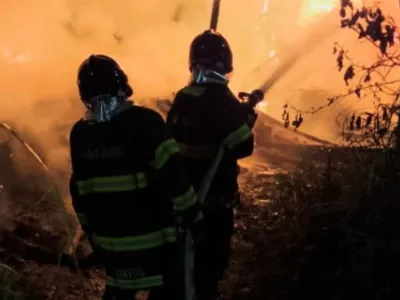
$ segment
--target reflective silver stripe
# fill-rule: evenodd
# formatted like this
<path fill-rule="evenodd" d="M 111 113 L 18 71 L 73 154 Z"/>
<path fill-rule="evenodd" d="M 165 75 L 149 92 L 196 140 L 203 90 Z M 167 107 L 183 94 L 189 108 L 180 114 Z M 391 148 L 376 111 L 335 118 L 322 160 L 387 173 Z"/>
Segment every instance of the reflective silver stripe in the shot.
<path fill-rule="evenodd" d="M 161 230 L 146 234 L 136 236 L 120 237 L 106 237 L 102 236 L 94 235 L 94 241 L 98 246 L 107 251 L 114 252 L 137 251 L 146 249 L 155 248 L 163 245 L 167 243 L 171 243 L 177 241 L 177 235 L 176 228 L 172 227 L 168 227 Z"/>
<path fill-rule="evenodd" d="M 204 218 L 204 216 L 202 212 L 199 212 L 196 217 L 193 223 L 196 223 L 202 221 Z"/>
<path fill-rule="evenodd" d="M 152 276 L 129 280 L 125 279 L 118 279 L 108 276 L 106 279 L 106 284 L 109 286 L 118 288 L 123 289 L 142 289 L 160 286 L 164 285 L 163 284 L 163 279 L 162 275 L 158 275 L 156 276 Z"/>
<path fill-rule="evenodd" d="M 145 173 L 137 173 L 135 174 L 118 176 L 102 177 L 95 177 L 82 181 L 77 181 L 78 191 L 80 195 L 85 195 L 93 193 L 121 192 L 126 191 L 130 191 L 143 188 L 147 188 L 148 184 Z"/>

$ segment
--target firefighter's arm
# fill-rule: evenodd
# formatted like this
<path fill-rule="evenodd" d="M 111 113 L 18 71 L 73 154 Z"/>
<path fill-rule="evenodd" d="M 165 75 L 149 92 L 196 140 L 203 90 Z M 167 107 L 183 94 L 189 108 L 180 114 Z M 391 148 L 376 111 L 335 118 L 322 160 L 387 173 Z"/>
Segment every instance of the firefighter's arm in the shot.
<path fill-rule="evenodd" d="M 254 136 L 252 130 L 256 120 L 257 116 L 254 111 L 254 110 L 240 103 L 235 103 L 231 108 L 229 117 L 226 120 L 227 124 L 226 128 L 228 133 L 224 141 L 225 148 L 227 152 L 231 154 L 234 158 L 239 159 L 244 158 L 249 156 L 253 153 L 254 147 Z"/>
<path fill-rule="evenodd" d="M 70 178 L 69 186 L 72 203 L 72 205 L 75 211 L 81 226 L 84 231 L 88 234 L 89 228 L 87 220 L 87 217 L 85 213 L 85 209 L 83 203 L 80 198 L 78 191 L 74 172 L 72 172 L 72 174 Z"/>
<path fill-rule="evenodd" d="M 176 131 L 176 116 L 180 114 L 181 110 L 179 99 L 179 97 L 180 93 L 178 93 L 173 100 L 169 111 L 168 112 L 166 119 L 166 124 L 169 131 L 173 136 L 175 129 Z"/>
<path fill-rule="evenodd" d="M 201 207 L 193 187 L 189 181 L 185 173 L 182 157 L 181 157 L 178 145 L 168 132 L 167 127 L 162 119 L 158 114 L 158 117 L 154 117 L 157 129 L 157 133 L 154 131 L 152 135 L 156 143 L 153 158 L 151 165 L 155 169 L 157 176 L 157 183 L 164 193 L 172 202 L 174 211 L 181 221 L 183 226 L 188 227 L 202 219 Z"/>
<path fill-rule="evenodd" d="M 168 111 L 166 119 L 166 125 L 170 128 L 172 127 L 174 115 L 175 113 L 175 101 L 173 101 L 169 111 Z"/>

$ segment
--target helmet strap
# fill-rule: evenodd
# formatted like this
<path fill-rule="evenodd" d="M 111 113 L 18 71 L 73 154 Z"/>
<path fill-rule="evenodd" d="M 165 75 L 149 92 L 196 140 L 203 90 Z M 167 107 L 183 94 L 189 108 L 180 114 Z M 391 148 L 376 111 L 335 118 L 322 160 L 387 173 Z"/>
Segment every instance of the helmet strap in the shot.
<path fill-rule="evenodd" d="M 114 117 L 132 106 L 133 102 L 128 99 L 124 91 L 120 90 L 117 95 L 114 96 L 109 94 L 105 94 L 97 96 L 93 98 L 89 101 L 85 103 L 87 110 L 85 117 L 86 120 L 94 122 L 101 123 L 109 121 Z"/>
<path fill-rule="evenodd" d="M 210 69 L 207 68 L 199 65 L 198 65 L 193 68 L 192 75 L 192 83 L 200 84 L 215 83 L 219 84 L 226 85 L 229 83 L 229 79 L 227 75 L 228 74 L 219 73 L 218 71 Z"/>

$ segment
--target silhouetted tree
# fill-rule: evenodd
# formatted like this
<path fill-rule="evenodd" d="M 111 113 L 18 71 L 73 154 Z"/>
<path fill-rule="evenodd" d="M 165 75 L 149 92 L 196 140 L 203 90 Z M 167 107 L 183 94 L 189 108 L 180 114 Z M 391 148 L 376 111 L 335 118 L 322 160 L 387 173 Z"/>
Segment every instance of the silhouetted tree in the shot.
<path fill-rule="evenodd" d="M 373 96 L 375 109 L 372 111 L 353 114 L 343 120 L 343 137 L 347 143 L 378 147 L 391 148 L 398 147 L 400 136 L 400 79 L 391 77 L 394 70 L 400 66 L 400 51 L 399 38 L 396 25 L 393 19 L 382 12 L 381 8 L 377 6 L 356 8 L 350 0 L 341 0 L 340 19 L 340 25 L 343 29 L 352 31 L 358 35 L 358 39 L 366 41 L 376 48 L 378 59 L 369 65 L 358 65 L 351 57 L 349 51 L 342 45 L 335 43 L 333 52 L 336 57 L 338 71 L 343 73 L 344 82 L 349 88 L 346 92 L 327 99 L 327 103 L 309 111 L 303 112 L 287 105 L 284 108 L 284 122 L 286 127 L 291 124 L 298 129 L 300 125 L 296 120 L 290 122 L 288 110 L 290 108 L 296 111 L 298 115 L 302 113 L 314 114 L 323 109 L 330 106 L 348 96 L 355 95 L 359 98 Z M 396 143 L 396 135 L 399 137 Z M 358 54 L 352 52 L 353 56 Z"/>

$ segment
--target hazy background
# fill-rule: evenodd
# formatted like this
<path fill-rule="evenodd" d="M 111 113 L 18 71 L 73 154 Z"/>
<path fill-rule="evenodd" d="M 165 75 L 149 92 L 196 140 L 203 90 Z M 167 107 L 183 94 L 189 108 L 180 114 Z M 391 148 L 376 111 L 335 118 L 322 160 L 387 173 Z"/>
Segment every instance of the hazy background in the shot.
<path fill-rule="evenodd" d="M 113 56 L 125 68 L 135 92 L 134 99 L 140 102 L 151 97 L 167 97 L 187 83 L 188 77 L 188 53 L 191 40 L 209 26 L 212 0 L 25 0 L 0 0 L 0 121 L 6 121 L 34 140 L 35 147 L 44 155 L 51 168 L 68 169 L 68 149 L 60 143 L 60 136 L 56 131 L 58 127 L 65 125 L 61 130 L 69 129 L 71 123 L 82 116 L 82 107 L 77 97 L 76 72 L 80 63 L 91 53 L 101 53 Z M 287 55 L 305 54 L 276 84 L 266 96 L 268 104 L 266 112 L 279 119 L 283 104 L 289 101 L 300 108 L 306 108 L 317 103 L 323 103 L 326 97 L 338 91 L 346 90 L 342 77 L 335 69 L 335 57 L 331 54 L 334 41 L 346 43 L 350 49 L 361 46 L 352 33 L 339 29 L 340 17 L 334 7 L 340 1 L 330 0 L 222 0 L 219 29 L 230 42 L 234 55 L 234 71 L 231 86 L 234 91 L 249 90 L 259 87 L 284 60 Z M 324 112 L 307 119 L 302 129 L 323 138 L 334 140 L 337 134 L 332 113 Z M 312 45 L 312 52 L 291 45 L 300 37 L 307 38 Z M 391 12 L 398 14 L 400 8 L 397 0 L 384 1 L 384 6 L 392 8 Z M 371 59 L 377 55 L 374 49 L 364 47 L 364 59 Z M 310 38 L 315 30 L 326 33 L 324 38 Z M 336 108 L 335 114 L 352 105 L 344 103 Z M 365 101 L 361 106 L 369 106 Z"/>

